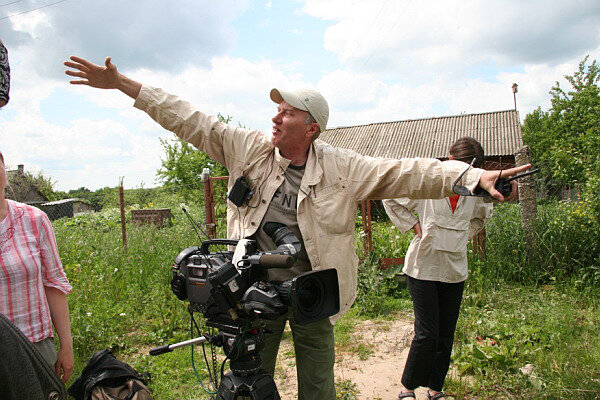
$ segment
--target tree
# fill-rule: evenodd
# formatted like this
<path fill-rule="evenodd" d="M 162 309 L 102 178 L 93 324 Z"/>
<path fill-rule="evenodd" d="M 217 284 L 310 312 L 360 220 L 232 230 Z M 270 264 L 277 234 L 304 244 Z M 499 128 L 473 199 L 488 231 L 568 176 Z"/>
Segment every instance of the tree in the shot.
<path fill-rule="evenodd" d="M 560 185 L 580 188 L 583 198 L 595 203 L 596 211 L 598 206 L 598 194 L 600 186 L 600 69 L 595 60 L 587 66 L 588 56 L 580 62 L 578 70 L 572 75 L 566 75 L 565 78 L 572 88 L 565 92 L 557 81 L 550 91 L 552 97 L 550 110 L 546 113 L 539 108 L 526 116 L 523 128 L 523 140 L 532 148 L 533 161 L 544 166 L 547 179 Z"/>
<path fill-rule="evenodd" d="M 165 158 L 161 160 L 161 168 L 157 171 L 157 175 L 162 182 L 167 186 L 182 186 L 187 189 L 196 189 L 201 187 L 201 176 L 204 169 L 209 168 L 212 176 L 217 176 L 228 175 L 226 168 L 220 164 L 212 160 L 205 154 L 199 151 L 189 144 L 178 139 L 160 139 L 163 148 L 165 153 Z M 232 118 L 223 116 L 218 114 L 219 121 L 225 123 L 230 122 Z"/>
<path fill-rule="evenodd" d="M 40 171 L 34 174 L 28 171 L 23 173 L 15 173 L 8 176 L 9 189 L 8 196 L 14 200 L 24 202 L 28 200 L 32 191 L 36 191 L 49 201 L 54 201 L 62 198 L 60 192 L 55 192 L 53 188 L 55 182 L 52 181 L 50 177 L 47 177 Z"/>
<path fill-rule="evenodd" d="M 106 194 L 104 189 L 100 189 L 93 191 L 85 187 L 79 187 L 81 188 L 69 190 L 66 194 L 69 198 L 76 198 L 86 200 L 92 206 L 95 211 L 100 211 L 104 205 L 105 201 L 105 196 Z M 111 189 L 113 196 L 116 189 Z"/>

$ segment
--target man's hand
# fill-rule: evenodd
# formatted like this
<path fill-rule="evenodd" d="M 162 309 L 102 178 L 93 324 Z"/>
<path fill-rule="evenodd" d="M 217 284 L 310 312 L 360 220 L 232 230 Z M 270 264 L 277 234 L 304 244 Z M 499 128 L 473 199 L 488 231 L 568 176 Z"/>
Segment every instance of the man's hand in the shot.
<path fill-rule="evenodd" d="M 516 180 L 510 182 L 512 190 L 507 199 L 499 192 L 495 188 L 495 183 L 498 178 L 509 178 L 517 174 L 525 171 L 532 167 L 530 163 L 522 166 L 500 171 L 485 171 L 479 181 L 479 186 L 487 191 L 494 198 L 500 201 L 505 201 L 510 200 L 516 196 L 518 184 Z"/>
<path fill-rule="evenodd" d="M 67 70 L 65 73 L 70 76 L 82 78 L 81 80 L 71 80 L 70 83 L 76 85 L 86 85 L 97 88 L 108 89 L 116 89 L 119 81 L 119 73 L 115 65 L 111 63 L 111 57 L 106 57 L 104 66 L 97 65 L 77 56 L 70 56 L 71 61 L 67 61 L 63 64 L 78 71 Z"/>
<path fill-rule="evenodd" d="M 81 78 L 77 80 L 71 80 L 70 83 L 76 85 L 85 85 L 96 88 L 107 89 L 118 89 L 129 96 L 136 99 L 141 89 L 141 84 L 119 73 L 116 66 L 112 64 L 110 56 L 105 58 L 105 66 L 97 65 L 85 59 L 75 56 L 71 56 L 69 61 L 64 62 L 64 65 L 74 70 L 66 70 L 65 73 L 70 76 Z"/>

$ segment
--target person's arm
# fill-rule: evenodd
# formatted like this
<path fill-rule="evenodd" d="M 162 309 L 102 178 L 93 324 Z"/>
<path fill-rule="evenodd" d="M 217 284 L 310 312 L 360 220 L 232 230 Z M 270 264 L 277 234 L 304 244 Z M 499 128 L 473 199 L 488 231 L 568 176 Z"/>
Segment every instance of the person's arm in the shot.
<path fill-rule="evenodd" d="M 347 150 L 336 149 L 339 162 L 347 164 L 344 168 L 347 172 L 348 180 L 352 183 L 357 200 L 374 199 L 386 199 L 404 197 L 415 199 L 435 199 L 453 196 L 452 186 L 462 173 L 461 184 L 472 192 L 479 186 L 486 190 L 496 199 L 503 201 L 516 196 L 516 181 L 511 182 L 513 189 L 511 196 L 506 199 L 493 187 L 499 176 L 499 171 L 487 171 L 476 168 L 470 168 L 465 172 L 468 164 L 457 160 L 440 161 L 436 159 L 421 158 L 390 159 L 369 157 Z M 530 164 L 502 171 L 500 176 L 504 178 L 512 176 L 530 168 Z"/>
<path fill-rule="evenodd" d="M 419 200 L 413 200 L 405 198 L 400 198 L 396 199 L 387 199 L 382 201 L 385 210 L 392 223 L 396 226 L 396 228 L 403 232 L 406 232 L 412 228 L 417 236 L 421 237 L 421 229 L 418 217 L 413 212 L 417 205 Z"/>
<path fill-rule="evenodd" d="M 41 272 L 42 280 L 53 326 L 57 333 L 60 344 L 57 361 L 55 365 L 55 372 L 63 382 L 67 382 L 72 374 L 74 362 L 73 349 L 73 342 L 71 333 L 67 295 L 72 288 L 68 281 L 61 264 L 53 228 L 46 214 L 38 210 L 37 216 L 40 229 L 39 245 L 42 271 Z"/>
<path fill-rule="evenodd" d="M 422 232 L 420 224 L 420 222 L 418 222 L 413 226 L 413 230 L 416 236 L 419 236 L 417 237 L 422 238 Z"/>
<path fill-rule="evenodd" d="M 477 198 L 474 208 L 471 220 L 470 219 L 469 235 L 470 237 L 474 235 L 482 229 L 491 217 L 493 210 L 493 204 L 484 202 L 481 198 Z"/>
<path fill-rule="evenodd" d="M 60 344 L 58 353 L 58 357 L 55 366 L 55 372 L 64 384 L 69 380 L 72 374 L 74 365 L 73 344 L 71 333 L 69 313 L 67 298 L 66 294 L 56 288 L 45 286 L 44 288 L 50 311 L 52 322 L 58 336 Z"/>
<path fill-rule="evenodd" d="M 105 62 L 105 66 L 101 66 L 93 63 L 85 59 L 75 56 L 71 56 L 69 61 L 64 62 L 64 65 L 74 69 L 75 71 L 70 70 L 64 71 L 67 75 L 80 78 L 79 80 L 71 80 L 70 83 L 76 85 L 85 85 L 97 88 L 106 89 L 117 89 L 134 99 L 137 98 L 142 87 L 142 84 L 118 72 L 117 68 L 111 61 L 111 57 L 106 57 Z"/>

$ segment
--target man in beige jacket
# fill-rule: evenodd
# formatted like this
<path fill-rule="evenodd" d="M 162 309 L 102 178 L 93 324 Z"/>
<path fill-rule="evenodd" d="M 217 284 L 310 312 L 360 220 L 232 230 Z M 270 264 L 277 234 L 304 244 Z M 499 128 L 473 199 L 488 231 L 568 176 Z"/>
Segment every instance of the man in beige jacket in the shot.
<path fill-rule="evenodd" d="M 452 194 L 451 185 L 467 165 L 457 161 L 442 162 L 432 159 L 406 159 L 400 160 L 366 157 L 350 151 L 333 147 L 315 138 L 326 129 L 329 112 L 327 102 L 319 93 L 309 90 L 290 92 L 273 89 L 270 96 L 277 105 L 271 137 L 261 132 L 227 125 L 194 109 L 190 104 L 161 90 L 146 86 L 119 73 L 108 56 L 103 67 L 74 56 L 64 64 L 72 69 L 65 74 L 79 78 L 70 83 L 105 89 L 118 89 L 135 100 L 135 107 L 144 111 L 161 125 L 226 167 L 230 174 L 229 189 L 241 175 L 249 182 L 255 194 L 238 207 L 228 202 L 228 238 L 237 239 L 260 236 L 262 224 L 272 220 L 283 220 L 302 241 L 305 257 L 300 257 L 293 273 L 332 268 L 337 269 L 340 287 L 340 312 L 331 318 L 301 327 L 289 315 L 267 325 L 275 333 L 267 336 L 267 345 L 261 354 L 264 368 L 272 375 L 281 335 L 288 316 L 294 338 L 300 399 L 335 400 L 333 368 L 335 354 L 332 324 L 348 310 L 355 299 L 358 260 L 354 246 L 354 226 L 357 202 L 362 200 L 404 197 L 419 198 L 444 197 Z M 474 168 L 464 175 L 462 184 L 473 191 L 478 184 L 500 200 L 504 198 L 492 187 L 498 175 Z M 526 166 L 501 172 L 503 177 L 511 176 L 530 167 Z M 267 246 L 257 237 L 259 246 Z"/>

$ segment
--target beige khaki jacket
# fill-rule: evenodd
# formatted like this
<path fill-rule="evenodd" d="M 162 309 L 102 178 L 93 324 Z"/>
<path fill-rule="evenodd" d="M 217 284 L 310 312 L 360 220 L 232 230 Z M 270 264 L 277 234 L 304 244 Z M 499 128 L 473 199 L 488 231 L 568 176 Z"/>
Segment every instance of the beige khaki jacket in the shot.
<path fill-rule="evenodd" d="M 450 196 L 453 182 L 467 165 L 457 161 L 440 162 L 434 159 L 386 159 L 363 156 L 351 151 L 333 147 L 318 139 L 311 145 L 297 200 L 297 220 L 313 270 L 337 268 L 340 288 L 340 312 L 331 318 L 332 324 L 350 308 L 356 296 L 358 259 L 354 248 L 354 238 L 357 203 L 362 200 L 404 197 L 421 198 Z M 174 132 L 179 138 L 193 145 L 228 169 L 230 177 L 228 185 L 230 189 L 236 179 L 243 175 L 250 181 L 255 193 L 249 205 L 238 207 L 228 203 L 227 225 L 228 237 L 232 239 L 246 238 L 256 231 L 276 190 L 284 180 L 284 173 L 290 162 L 281 156 L 278 150 L 264 133 L 226 125 L 196 110 L 188 103 L 159 89 L 144 86 L 135 102 L 135 106 L 145 112 L 167 130 Z M 476 187 L 483 170 L 472 169 L 463 176 L 463 185 L 472 190 Z"/>
<path fill-rule="evenodd" d="M 405 256 L 404 273 L 416 279 L 452 283 L 462 282 L 468 278 L 467 251 L 467 245 L 468 239 L 480 230 L 491 216 L 493 207 L 491 203 L 485 203 L 482 198 L 460 196 L 454 213 L 451 211 L 449 198 L 430 200 L 392 199 L 383 201 L 384 208 L 394 225 L 403 232 L 410 230 L 416 223 L 420 223 L 422 234 L 421 238 L 415 235 Z M 414 215 L 413 210 L 418 214 L 418 218 Z"/>

